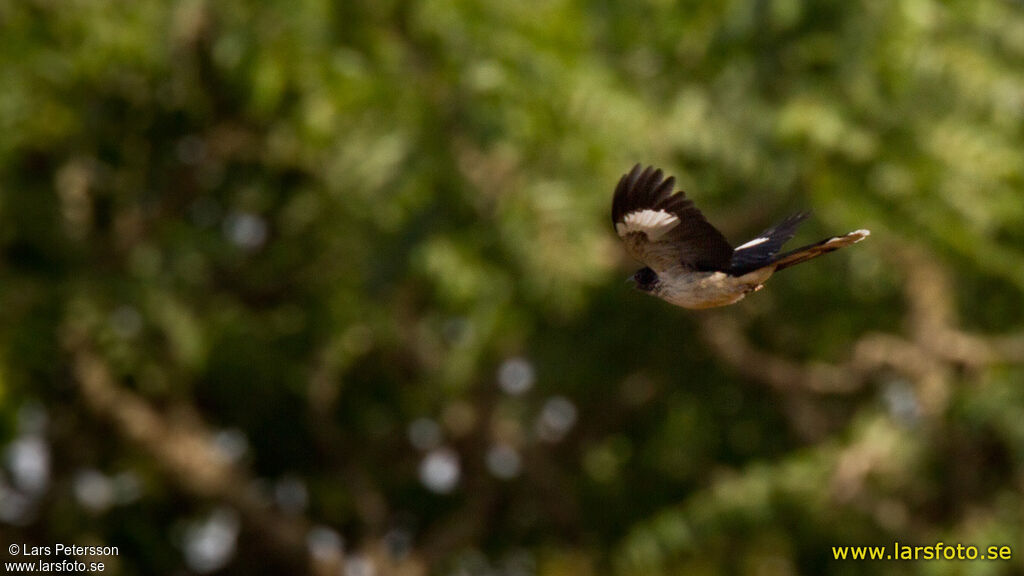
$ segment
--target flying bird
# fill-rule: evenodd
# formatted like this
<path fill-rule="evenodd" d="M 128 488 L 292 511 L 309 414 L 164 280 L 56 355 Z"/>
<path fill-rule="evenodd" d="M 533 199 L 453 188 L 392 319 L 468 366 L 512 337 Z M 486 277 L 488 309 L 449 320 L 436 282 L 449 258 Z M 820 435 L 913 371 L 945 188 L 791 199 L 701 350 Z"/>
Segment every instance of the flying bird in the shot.
<path fill-rule="evenodd" d="M 775 272 L 858 242 L 871 234 L 868 230 L 858 230 L 779 254 L 783 244 L 793 237 L 799 224 L 810 215 L 805 212 L 795 214 L 734 249 L 720 231 L 708 222 L 690 199 L 681 191 L 673 193 L 674 177 L 665 178 L 661 170 L 638 164 L 619 180 L 613 197 L 612 218 L 617 232 L 631 257 L 646 265 L 632 276 L 637 288 L 682 308 L 701 309 L 729 305 L 762 288 L 765 281 Z"/>

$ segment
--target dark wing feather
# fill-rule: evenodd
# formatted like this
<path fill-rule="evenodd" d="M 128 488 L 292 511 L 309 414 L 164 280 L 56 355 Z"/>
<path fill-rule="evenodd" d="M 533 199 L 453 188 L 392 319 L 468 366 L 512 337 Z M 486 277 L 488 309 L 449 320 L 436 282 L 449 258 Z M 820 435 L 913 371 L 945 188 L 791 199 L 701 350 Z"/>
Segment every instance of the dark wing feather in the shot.
<path fill-rule="evenodd" d="M 730 273 L 738 276 L 768 265 L 775 261 L 776 256 L 783 245 L 793 237 L 799 224 L 811 215 L 807 212 L 800 212 L 789 217 L 777 225 L 764 231 L 754 239 L 736 249 L 733 254 L 730 265 Z"/>
<path fill-rule="evenodd" d="M 620 234 L 630 255 L 659 272 L 681 265 L 700 270 L 727 270 L 733 254 L 733 249 L 724 236 L 707 221 L 699 210 L 681 191 L 673 194 L 674 178 L 664 179 L 662 171 L 649 167 L 642 170 L 638 163 L 630 172 L 621 178 L 616 188 L 612 205 L 612 218 L 615 225 L 625 224 L 627 216 L 647 210 L 656 212 L 663 211 L 678 218 L 678 223 L 654 242 L 643 232 L 636 231 Z"/>
<path fill-rule="evenodd" d="M 662 180 L 663 175 L 661 171 L 649 166 L 641 172 L 641 164 L 636 164 L 631 171 L 620 178 L 613 197 L 612 219 L 614 224 L 623 222 L 626 215 L 641 209 L 652 208 L 671 194 L 674 184 L 674 177 Z"/>

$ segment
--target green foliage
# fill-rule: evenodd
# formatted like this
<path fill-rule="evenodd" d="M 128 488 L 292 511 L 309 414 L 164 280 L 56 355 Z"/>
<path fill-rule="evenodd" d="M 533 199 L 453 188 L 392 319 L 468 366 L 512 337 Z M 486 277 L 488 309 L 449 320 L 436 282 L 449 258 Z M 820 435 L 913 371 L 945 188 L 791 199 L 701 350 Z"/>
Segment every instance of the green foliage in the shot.
<path fill-rule="evenodd" d="M 954 543 L 982 546 L 1022 543 L 1024 331 L 1024 5 L 1012 0 L 707 1 L 497 0 L 210 2 L 0 0 L 0 410 L 7 457 L 0 478 L 0 532 L 6 542 L 118 545 L 113 573 L 301 571 L 325 558 L 291 543 L 304 559 L 296 569 L 265 526 L 227 491 L 198 489 L 176 463 L 90 399 L 81 359 L 96 357 L 115 385 L 173 430 L 191 430 L 210 443 L 269 513 L 335 553 L 343 548 L 348 574 L 370 561 L 379 573 L 849 574 L 879 571 L 878 563 L 833 560 L 831 546 Z M 630 290 L 621 282 L 632 270 L 607 218 L 616 179 L 638 161 L 662 166 L 735 244 L 798 209 L 815 211 L 794 243 L 870 227 L 869 241 L 775 277 L 764 290 L 720 313 L 682 311 Z M 905 574 L 1021 574 L 1023 549 L 1009 562 L 885 562 L 880 571 Z M 199 563 L 188 551 L 207 520 L 232 533 L 223 565 Z M 43 476 L 27 477 L 20 453 L 44 463 Z M 736 329 L 732 356 L 719 344 Z"/>

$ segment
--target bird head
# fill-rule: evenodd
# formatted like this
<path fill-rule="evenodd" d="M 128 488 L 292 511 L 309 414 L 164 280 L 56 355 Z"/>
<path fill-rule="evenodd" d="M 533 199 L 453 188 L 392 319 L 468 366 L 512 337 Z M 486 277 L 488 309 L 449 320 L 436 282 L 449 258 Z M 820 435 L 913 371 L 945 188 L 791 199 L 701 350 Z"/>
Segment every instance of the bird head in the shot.
<path fill-rule="evenodd" d="M 656 288 L 660 280 L 656 272 L 649 267 L 645 267 L 637 271 L 631 278 L 635 283 L 635 288 L 645 292 L 653 292 Z"/>

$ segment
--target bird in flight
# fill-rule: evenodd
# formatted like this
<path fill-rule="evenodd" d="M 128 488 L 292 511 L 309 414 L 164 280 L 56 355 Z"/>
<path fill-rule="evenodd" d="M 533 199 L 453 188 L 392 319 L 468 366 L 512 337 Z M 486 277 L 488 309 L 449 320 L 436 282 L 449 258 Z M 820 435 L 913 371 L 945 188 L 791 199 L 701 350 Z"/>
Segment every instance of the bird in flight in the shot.
<path fill-rule="evenodd" d="M 704 309 L 732 304 L 744 298 L 748 293 L 761 289 L 765 281 L 775 272 L 861 241 L 871 233 L 867 230 L 858 230 L 779 254 L 781 248 L 794 234 L 798 225 L 810 215 L 806 212 L 794 214 L 752 240 L 734 248 L 718 230 L 708 222 L 690 199 L 681 191 L 673 194 L 674 177 L 665 178 L 661 170 L 637 165 L 619 180 L 613 197 L 612 218 L 617 232 L 631 257 L 646 265 L 631 277 L 639 290 L 650 293 L 674 305 L 691 309 Z"/>

